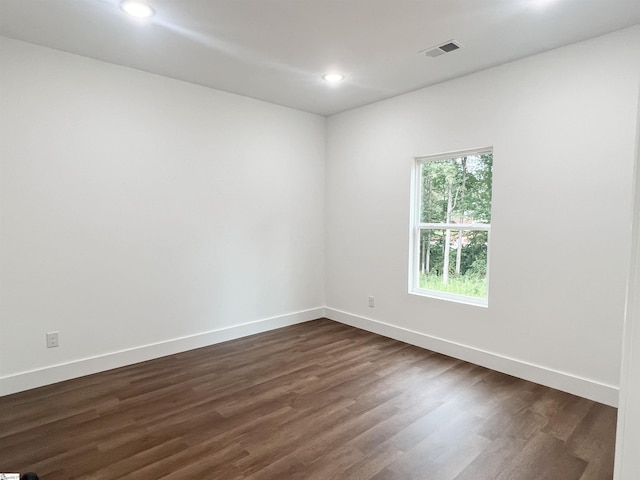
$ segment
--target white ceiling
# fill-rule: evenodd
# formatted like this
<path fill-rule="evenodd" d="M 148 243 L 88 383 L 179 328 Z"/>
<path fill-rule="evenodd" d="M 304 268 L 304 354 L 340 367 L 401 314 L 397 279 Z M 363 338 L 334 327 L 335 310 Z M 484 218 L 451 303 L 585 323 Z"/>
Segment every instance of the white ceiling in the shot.
<path fill-rule="evenodd" d="M 323 115 L 333 114 L 496 65 L 640 23 L 640 0 L 148 0 L 157 13 L 150 22 L 142 23 L 126 16 L 118 7 L 119 0 L 0 0 L 0 35 L 154 73 Z M 459 41 L 465 48 L 434 59 L 425 57 L 417 52 L 452 39 Z M 320 76 L 331 69 L 343 72 L 347 78 L 338 86 L 328 86 Z"/>

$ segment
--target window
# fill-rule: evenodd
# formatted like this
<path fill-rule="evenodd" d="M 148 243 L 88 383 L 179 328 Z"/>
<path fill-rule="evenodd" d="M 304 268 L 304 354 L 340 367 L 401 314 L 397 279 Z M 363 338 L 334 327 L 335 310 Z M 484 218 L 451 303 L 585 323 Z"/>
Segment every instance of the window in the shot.
<path fill-rule="evenodd" d="M 410 293 L 487 306 L 489 244 L 491 223 L 491 208 L 493 157 L 491 148 L 416 158 L 414 174 L 415 181 L 413 194 L 410 275 Z"/>

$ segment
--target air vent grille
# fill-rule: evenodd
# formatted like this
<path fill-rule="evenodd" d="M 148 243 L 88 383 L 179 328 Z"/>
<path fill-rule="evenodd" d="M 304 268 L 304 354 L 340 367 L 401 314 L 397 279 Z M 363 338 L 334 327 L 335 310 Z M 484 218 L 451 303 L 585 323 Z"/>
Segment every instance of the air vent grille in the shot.
<path fill-rule="evenodd" d="M 440 49 L 447 53 L 456 50 L 460 48 L 460 46 L 452 42 L 450 42 L 446 44 L 439 47 Z"/>
<path fill-rule="evenodd" d="M 449 41 L 444 43 L 421 51 L 420 53 L 425 55 L 429 57 L 437 57 L 454 51 L 462 48 L 462 45 L 458 42 L 454 40 Z"/>

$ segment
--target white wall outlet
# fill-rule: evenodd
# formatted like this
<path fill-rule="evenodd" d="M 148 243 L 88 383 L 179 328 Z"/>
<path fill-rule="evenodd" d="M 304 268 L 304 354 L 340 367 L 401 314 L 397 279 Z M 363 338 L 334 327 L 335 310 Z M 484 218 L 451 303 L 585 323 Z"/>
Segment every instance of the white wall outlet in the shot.
<path fill-rule="evenodd" d="M 374 296 L 369 296 L 368 299 L 368 306 L 371 308 L 375 308 L 375 300 Z"/>
<path fill-rule="evenodd" d="M 46 334 L 46 338 L 47 348 L 51 348 L 58 347 L 59 345 L 59 332 L 55 331 L 56 332 L 47 332 Z"/>

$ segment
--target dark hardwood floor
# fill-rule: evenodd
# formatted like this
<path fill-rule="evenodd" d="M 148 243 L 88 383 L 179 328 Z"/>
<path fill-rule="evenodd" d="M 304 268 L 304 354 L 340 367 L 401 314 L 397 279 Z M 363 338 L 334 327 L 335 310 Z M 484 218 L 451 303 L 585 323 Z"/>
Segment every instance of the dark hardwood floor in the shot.
<path fill-rule="evenodd" d="M 36 471 L 43 480 L 70 479 L 232 479 L 459 480 L 606 480 L 612 478 L 616 409 L 360 330 L 322 319 L 0 398 L 0 472 Z"/>

